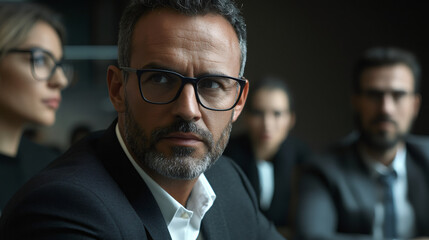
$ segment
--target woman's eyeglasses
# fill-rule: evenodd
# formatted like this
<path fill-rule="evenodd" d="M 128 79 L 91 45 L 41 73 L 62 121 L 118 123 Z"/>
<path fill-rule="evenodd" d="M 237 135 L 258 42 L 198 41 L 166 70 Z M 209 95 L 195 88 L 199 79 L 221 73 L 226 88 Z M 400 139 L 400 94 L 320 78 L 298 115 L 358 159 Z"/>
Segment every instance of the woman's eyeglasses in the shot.
<path fill-rule="evenodd" d="M 28 53 L 31 55 L 30 59 L 32 74 L 35 79 L 41 81 L 47 81 L 51 79 L 58 67 L 62 68 L 64 74 L 69 84 L 72 79 L 73 75 L 73 70 L 71 66 L 63 63 L 63 59 L 56 61 L 54 57 L 50 52 L 38 47 L 27 49 L 23 49 L 15 48 L 6 52 L 9 53 Z"/>

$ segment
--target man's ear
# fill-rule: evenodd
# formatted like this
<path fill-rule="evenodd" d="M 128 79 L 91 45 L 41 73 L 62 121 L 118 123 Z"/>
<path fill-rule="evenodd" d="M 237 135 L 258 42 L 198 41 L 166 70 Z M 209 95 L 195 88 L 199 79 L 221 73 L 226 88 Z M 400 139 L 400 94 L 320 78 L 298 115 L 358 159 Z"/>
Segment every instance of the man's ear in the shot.
<path fill-rule="evenodd" d="M 109 97 L 114 107 L 118 113 L 126 112 L 125 111 L 125 82 L 123 78 L 121 70 L 118 67 L 111 65 L 108 67 L 107 76 L 107 80 L 109 95 Z"/>
<path fill-rule="evenodd" d="M 248 95 L 249 87 L 249 82 L 247 79 L 243 79 L 246 80 L 246 83 L 244 87 L 241 95 L 239 100 L 237 104 L 234 108 L 233 115 L 234 113 L 232 120 L 234 122 L 236 121 L 238 117 L 241 113 L 245 105 L 246 100 Z"/>

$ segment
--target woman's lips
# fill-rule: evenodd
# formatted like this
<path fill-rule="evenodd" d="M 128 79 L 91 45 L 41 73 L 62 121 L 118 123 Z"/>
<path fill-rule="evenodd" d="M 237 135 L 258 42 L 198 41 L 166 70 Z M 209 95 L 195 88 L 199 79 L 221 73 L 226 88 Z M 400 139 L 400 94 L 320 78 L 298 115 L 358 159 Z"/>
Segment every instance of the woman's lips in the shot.
<path fill-rule="evenodd" d="M 265 141 L 271 139 L 271 135 L 266 133 L 260 135 L 260 139 Z"/>
<path fill-rule="evenodd" d="M 61 100 L 60 98 L 49 98 L 47 99 L 43 99 L 42 102 L 48 107 L 55 110 L 58 109 L 60 104 Z"/>

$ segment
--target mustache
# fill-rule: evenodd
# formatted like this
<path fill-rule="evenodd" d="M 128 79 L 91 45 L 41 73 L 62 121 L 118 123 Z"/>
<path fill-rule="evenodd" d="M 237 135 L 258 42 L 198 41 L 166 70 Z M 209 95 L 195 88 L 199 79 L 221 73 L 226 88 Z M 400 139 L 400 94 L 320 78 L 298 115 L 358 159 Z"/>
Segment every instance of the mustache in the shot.
<path fill-rule="evenodd" d="M 175 121 L 174 123 L 169 126 L 160 128 L 156 128 L 156 129 L 152 131 L 151 136 L 152 144 L 154 145 L 162 139 L 169 135 L 169 134 L 179 132 L 188 133 L 192 133 L 198 135 L 202 140 L 209 148 L 209 150 L 214 146 L 214 142 L 212 134 L 208 131 L 200 128 L 193 122 L 188 122 L 180 119 L 180 120 Z"/>
<path fill-rule="evenodd" d="M 371 124 L 377 124 L 383 122 L 389 122 L 395 125 L 396 126 L 397 126 L 397 122 L 390 117 L 386 115 L 379 115 L 375 117 L 371 122 Z"/>

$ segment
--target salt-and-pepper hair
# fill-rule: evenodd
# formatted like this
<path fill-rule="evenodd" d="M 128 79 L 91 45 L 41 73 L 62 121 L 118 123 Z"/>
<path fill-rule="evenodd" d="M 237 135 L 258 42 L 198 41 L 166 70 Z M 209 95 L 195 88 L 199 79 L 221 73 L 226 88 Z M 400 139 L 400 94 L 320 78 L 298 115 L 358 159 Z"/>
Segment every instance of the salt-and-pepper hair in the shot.
<path fill-rule="evenodd" d="M 135 24 L 139 20 L 141 16 L 155 9 L 164 8 L 172 9 L 182 14 L 191 16 L 200 15 L 204 15 L 210 13 L 218 14 L 224 17 L 231 25 L 234 29 L 238 39 L 241 52 L 240 78 L 242 75 L 243 77 L 246 60 L 247 50 L 247 44 L 246 27 L 244 19 L 241 14 L 240 11 L 233 1 L 229 0 L 133 0 L 125 10 L 120 21 L 118 43 L 118 64 L 122 67 L 129 67 L 131 51 L 131 41 Z"/>

